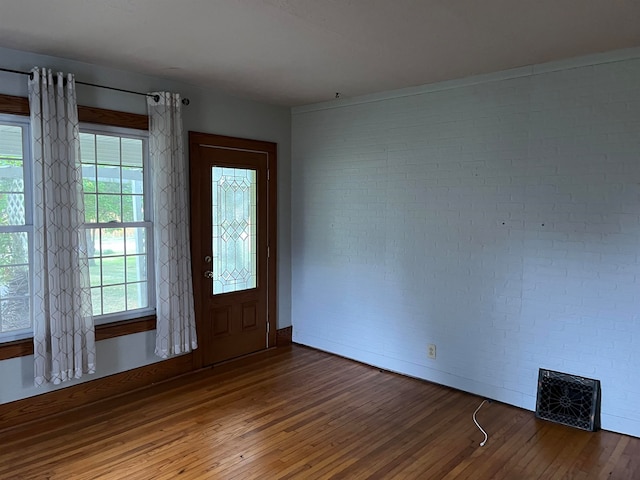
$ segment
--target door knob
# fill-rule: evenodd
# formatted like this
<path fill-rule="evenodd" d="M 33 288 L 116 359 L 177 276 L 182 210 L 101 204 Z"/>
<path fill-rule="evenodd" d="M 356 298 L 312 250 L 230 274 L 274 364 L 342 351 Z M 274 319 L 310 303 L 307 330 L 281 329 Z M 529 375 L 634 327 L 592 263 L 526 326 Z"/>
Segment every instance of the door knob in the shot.
<path fill-rule="evenodd" d="M 212 261 L 212 257 L 208 255 L 204 257 L 205 264 L 206 263 L 211 263 Z"/>
<path fill-rule="evenodd" d="M 204 272 L 204 277 L 207 278 L 212 279 L 214 276 L 214 272 L 209 270 Z"/>

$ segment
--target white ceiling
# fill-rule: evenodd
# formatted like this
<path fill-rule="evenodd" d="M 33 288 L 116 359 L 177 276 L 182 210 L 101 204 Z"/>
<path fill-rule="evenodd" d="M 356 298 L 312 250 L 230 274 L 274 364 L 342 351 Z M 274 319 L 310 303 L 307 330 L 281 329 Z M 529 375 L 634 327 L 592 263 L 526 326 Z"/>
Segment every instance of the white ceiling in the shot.
<path fill-rule="evenodd" d="M 328 100 L 338 92 L 347 97 L 435 82 L 604 51 L 640 45 L 640 1 L 636 0 L 54 0 L 0 0 L 0 46 L 30 51 L 175 79 L 270 103 L 292 106 Z"/>

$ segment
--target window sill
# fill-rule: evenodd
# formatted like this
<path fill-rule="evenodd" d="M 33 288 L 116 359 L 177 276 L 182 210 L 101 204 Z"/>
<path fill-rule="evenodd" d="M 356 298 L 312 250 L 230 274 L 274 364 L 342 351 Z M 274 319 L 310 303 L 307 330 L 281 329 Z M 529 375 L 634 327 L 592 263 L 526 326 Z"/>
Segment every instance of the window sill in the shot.
<path fill-rule="evenodd" d="M 112 322 L 107 324 L 97 325 L 95 328 L 95 340 L 99 341 L 126 335 L 153 330 L 156 328 L 156 318 L 154 314 L 147 316 L 125 321 Z M 0 344 L 0 361 L 34 354 L 33 353 L 33 338 L 29 338 Z"/>

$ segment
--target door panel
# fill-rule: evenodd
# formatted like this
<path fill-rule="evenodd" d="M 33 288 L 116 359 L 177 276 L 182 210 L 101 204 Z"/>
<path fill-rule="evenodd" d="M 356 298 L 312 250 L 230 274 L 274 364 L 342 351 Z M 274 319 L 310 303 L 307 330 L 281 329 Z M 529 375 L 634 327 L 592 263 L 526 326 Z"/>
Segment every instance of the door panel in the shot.
<path fill-rule="evenodd" d="M 221 309 L 216 309 L 212 311 L 212 315 L 213 335 L 220 337 L 224 335 L 228 335 L 230 332 L 229 314 L 230 314 L 229 308 L 225 308 Z"/>
<path fill-rule="evenodd" d="M 199 343 L 198 366 L 205 366 L 272 347 L 275 339 L 275 253 L 275 187 L 269 178 L 275 162 L 275 144 L 251 141 L 190 132 L 190 151 L 192 240 L 195 304 Z"/>
<path fill-rule="evenodd" d="M 260 324 L 259 319 L 258 302 L 248 302 L 242 305 L 242 327 L 243 331 L 252 330 L 258 328 Z"/>

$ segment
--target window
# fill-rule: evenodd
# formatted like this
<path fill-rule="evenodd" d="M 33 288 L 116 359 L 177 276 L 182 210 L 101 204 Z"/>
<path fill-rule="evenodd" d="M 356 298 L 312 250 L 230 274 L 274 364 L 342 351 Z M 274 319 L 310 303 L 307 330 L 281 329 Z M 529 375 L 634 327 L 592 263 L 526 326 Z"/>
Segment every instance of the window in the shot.
<path fill-rule="evenodd" d="M 153 312 L 152 283 L 152 225 L 149 214 L 147 170 L 147 136 L 132 130 L 82 127 L 80 137 L 86 227 L 91 285 L 93 313 L 97 323 L 136 317 Z"/>
<path fill-rule="evenodd" d="M 100 324 L 146 316 L 154 313 L 153 245 L 148 174 L 148 133 L 143 131 L 116 127 L 86 125 L 81 124 L 80 142 L 85 210 L 85 228 L 87 240 L 93 311 L 95 323 Z M 32 293 L 32 275 L 38 275 L 30 269 L 33 228 L 32 219 L 30 132 L 28 117 L 0 114 L 0 342 L 28 338 L 33 334 Z"/>
<path fill-rule="evenodd" d="M 28 337 L 32 331 L 31 285 L 30 252 L 32 229 L 30 198 L 30 182 L 24 180 L 30 178 L 29 123 L 28 119 L 6 115 L 0 115 L 0 342 Z"/>

